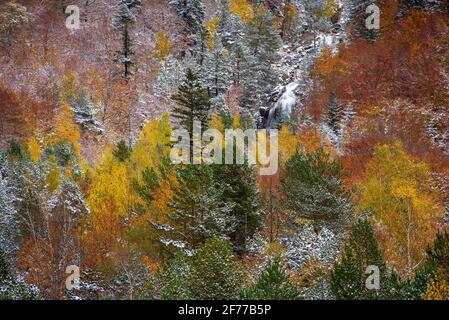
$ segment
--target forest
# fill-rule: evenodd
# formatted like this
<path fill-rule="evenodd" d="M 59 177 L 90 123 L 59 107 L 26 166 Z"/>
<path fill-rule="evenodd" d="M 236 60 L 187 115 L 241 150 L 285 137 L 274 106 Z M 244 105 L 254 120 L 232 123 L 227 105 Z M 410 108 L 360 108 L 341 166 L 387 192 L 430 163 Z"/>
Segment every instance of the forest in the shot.
<path fill-rule="evenodd" d="M 449 1 L 443 0 L 0 0 L 0 300 L 449 300 Z M 276 171 L 263 174 L 266 163 L 259 157 L 245 157 L 235 163 L 175 162 L 172 156 L 179 129 L 190 133 L 188 160 L 196 160 L 195 123 L 201 123 L 200 134 L 213 129 L 222 138 L 229 132 L 257 132 L 258 149 L 276 150 Z M 219 137 L 213 155 L 229 152 L 236 155 L 246 148 Z"/>

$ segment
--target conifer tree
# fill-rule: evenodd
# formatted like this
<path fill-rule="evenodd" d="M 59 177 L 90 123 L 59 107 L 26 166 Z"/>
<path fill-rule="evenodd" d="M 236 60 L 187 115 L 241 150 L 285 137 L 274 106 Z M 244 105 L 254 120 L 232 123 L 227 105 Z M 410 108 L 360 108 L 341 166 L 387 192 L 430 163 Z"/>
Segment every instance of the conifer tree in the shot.
<path fill-rule="evenodd" d="M 422 299 L 432 284 L 439 283 L 444 283 L 449 284 L 449 233 L 445 231 L 443 232 L 438 232 L 435 240 L 433 246 L 428 248 L 426 258 L 424 262 L 417 271 L 413 280 L 412 280 L 407 288 L 407 297 L 413 299 Z"/>
<path fill-rule="evenodd" d="M 250 54 L 254 56 L 254 60 L 246 62 L 249 64 L 246 67 L 248 71 L 244 74 L 243 84 L 245 87 L 246 92 L 242 99 L 242 106 L 249 111 L 255 112 L 267 101 L 270 94 L 279 81 L 278 76 L 272 66 L 279 60 L 278 50 L 282 42 L 278 31 L 275 26 L 274 17 L 268 9 L 263 5 L 257 7 L 255 17 L 247 24 L 245 32 L 245 39 L 250 50 Z"/>
<path fill-rule="evenodd" d="M 120 140 L 115 149 L 113 150 L 113 154 L 119 161 L 124 162 L 129 159 L 131 155 L 131 151 L 124 140 Z"/>
<path fill-rule="evenodd" d="M 326 122 L 329 127 L 334 133 L 338 135 L 340 130 L 340 123 L 342 119 L 343 113 L 342 107 L 338 100 L 337 101 L 337 96 L 335 91 L 333 91 L 330 96 L 329 99 Z"/>
<path fill-rule="evenodd" d="M 282 263 L 280 257 L 275 257 L 269 261 L 268 265 L 259 277 L 254 285 L 244 289 L 241 295 L 244 300 L 296 300 L 300 299 L 300 294 L 299 287 L 292 282 Z"/>
<path fill-rule="evenodd" d="M 204 5 L 202 0 L 169 0 L 169 4 L 173 5 L 176 9 L 177 13 L 186 23 L 188 27 L 188 31 L 191 33 L 196 33 L 203 25 L 205 14 L 205 10 Z"/>
<path fill-rule="evenodd" d="M 400 299 L 401 291 L 399 280 L 396 274 L 388 271 L 382 254 L 379 249 L 371 225 L 367 220 L 362 220 L 352 226 L 350 235 L 345 247 L 341 262 L 335 264 L 331 274 L 331 288 L 333 293 L 337 299 L 350 300 L 357 300 Z M 366 271 L 369 266 L 373 266 L 379 269 L 379 289 L 371 289 L 367 287 L 366 283 L 369 276 Z"/>
<path fill-rule="evenodd" d="M 230 85 L 231 77 L 231 73 L 229 63 L 229 58 L 222 44 L 221 36 L 217 34 L 215 37 L 214 46 L 206 53 L 203 68 L 203 80 L 208 91 L 209 96 L 216 97 L 226 92 Z"/>
<path fill-rule="evenodd" d="M 352 214 L 352 210 L 349 199 L 349 194 L 343 184 L 342 179 L 344 174 L 341 165 L 338 161 L 332 159 L 329 154 L 322 150 L 318 150 L 316 153 L 309 155 L 307 154 L 297 153 L 288 160 L 285 166 L 285 172 L 281 178 L 281 183 L 282 205 L 285 210 L 292 215 L 292 221 L 297 217 L 308 219 L 319 225 L 324 224 L 337 229 L 345 226 Z"/>
<path fill-rule="evenodd" d="M 135 17 L 131 10 L 132 9 L 140 4 L 140 0 L 119 0 L 118 5 L 118 10 L 115 17 L 115 24 L 122 32 L 122 49 L 118 51 L 114 61 L 119 63 L 123 65 L 124 69 L 123 73 L 123 77 L 125 80 L 129 80 L 133 73 L 131 70 L 131 68 L 134 63 L 131 59 L 131 57 L 134 53 L 132 48 L 133 44 L 133 41 L 130 35 L 130 29 L 131 25 L 135 23 Z"/>
<path fill-rule="evenodd" d="M 211 107 L 210 98 L 206 91 L 201 84 L 198 78 L 191 69 L 188 69 L 186 75 L 186 79 L 180 86 L 177 93 L 171 97 L 176 104 L 172 111 L 172 117 L 176 120 L 178 125 L 189 132 L 191 140 L 190 144 L 191 148 L 191 156 L 193 153 L 193 134 L 194 121 L 199 121 L 201 124 L 202 130 L 207 130 Z"/>
<path fill-rule="evenodd" d="M 188 285 L 190 290 L 195 298 L 200 300 L 229 299 L 236 299 L 244 280 L 242 268 L 238 263 L 233 255 L 231 243 L 217 238 L 212 238 L 205 242 L 196 252 L 189 263 L 190 267 L 190 272 L 188 276 Z"/>
<path fill-rule="evenodd" d="M 241 165 L 236 164 L 228 165 L 216 165 L 214 172 L 215 180 L 220 182 L 223 191 L 222 198 L 224 202 L 231 210 L 227 219 L 231 219 L 235 221 L 235 226 L 232 231 L 228 234 L 233 245 L 234 251 L 240 255 L 246 253 L 247 249 L 247 240 L 252 238 L 257 231 L 261 228 L 263 221 L 263 217 L 260 212 L 259 196 L 257 188 L 254 169 L 246 163 Z"/>

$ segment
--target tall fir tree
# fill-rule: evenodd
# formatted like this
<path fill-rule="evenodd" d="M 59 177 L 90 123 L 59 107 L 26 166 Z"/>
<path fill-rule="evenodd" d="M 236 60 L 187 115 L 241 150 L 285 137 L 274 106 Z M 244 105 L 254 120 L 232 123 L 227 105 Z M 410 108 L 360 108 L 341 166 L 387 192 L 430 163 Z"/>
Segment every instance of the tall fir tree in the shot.
<path fill-rule="evenodd" d="M 260 211 L 260 205 L 255 173 L 254 169 L 246 163 L 242 165 L 235 164 L 227 165 L 217 165 L 214 172 L 215 180 L 220 182 L 223 191 L 222 198 L 227 207 L 232 208 L 227 218 L 235 222 L 235 226 L 228 235 L 233 245 L 234 251 L 240 255 L 247 253 L 247 241 L 252 238 L 258 230 L 262 227 L 263 221 L 263 217 Z"/>
<path fill-rule="evenodd" d="M 173 6 L 176 10 L 177 14 L 186 22 L 187 26 L 187 30 L 192 34 L 198 32 L 200 28 L 202 28 L 205 16 L 205 8 L 202 0 L 169 0 L 169 4 Z"/>
<path fill-rule="evenodd" d="M 337 98 L 337 95 L 335 91 L 333 91 L 330 96 L 329 98 L 327 114 L 326 118 L 326 122 L 329 127 L 334 133 L 338 135 L 340 131 L 340 125 L 343 115 L 343 109 L 340 103 Z"/>
<path fill-rule="evenodd" d="M 188 68 L 184 82 L 180 85 L 176 94 L 172 96 L 172 100 L 176 103 L 172 111 L 172 116 L 175 120 L 177 125 L 188 131 L 190 135 L 190 157 L 192 157 L 194 149 L 193 140 L 194 121 L 200 121 L 202 130 L 207 130 L 209 117 L 211 112 L 211 106 L 210 97 L 202 85 L 196 74 L 190 69 Z"/>
<path fill-rule="evenodd" d="M 319 150 L 313 154 L 296 153 L 288 160 L 285 166 L 285 171 L 281 178 L 281 199 L 283 209 L 292 216 L 292 221 L 296 221 L 297 217 L 311 220 L 318 226 L 323 224 L 334 229 L 340 229 L 345 227 L 352 217 L 353 211 L 350 202 L 349 192 L 345 187 L 342 180 L 344 173 L 340 163 L 323 150 Z"/>
<path fill-rule="evenodd" d="M 393 272 L 388 271 L 382 254 L 378 247 L 370 222 L 362 220 L 352 226 L 350 235 L 347 241 L 341 261 L 335 264 L 331 274 L 331 290 L 337 299 L 350 300 L 381 300 L 401 299 L 401 285 L 398 276 Z M 379 288 L 368 288 L 367 283 L 369 275 L 366 271 L 371 266 L 379 269 Z"/>
<path fill-rule="evenodd" d="M 123 78 L 128 81 L 133 74 L 131 68 L 134 64 L 131 57 L 135 53 L 133 49 L 133 41 L 131 37 L 130 32 L 131 25 L 135 23 L 136 19 L 133 13 L 132 14 L 132 9 L 140 5 L 140 0 L 118 0 L 118 7 L 114 22 L 115 26 L 121 30 L 122 34 L 122 49 L 118 51 L 116 56 L 113 60 L 123 65 L 124 69 L 123 74 Z"/>
<path fill-rule="evenodd" d="M 214 44 L 212 48 L 206 52 L 203 68 L 203 76 L 202 77 L 210 97 L 217 97 L 222 94 L 223 94 L 228 90 L 231 83 L 231 73 L 228 54 L 223 47 L 221 37 L 218 33 L 214 39 Z"/>
<path fill-rule="evenodd" d="M 268 101 L 269 96 L 280 79 L 273 66 L 279 59 L 278 51 L 282 43 L 279 33 L 275 26 L 275 18 L 265 6 L 262 4 L 255 8 L 255 17 L 247 23 L 245 33 L 245 39 L 250 50 L 250 54 L 254 56 L 254 60 L 247 61 L 248 65 L 245 67 L 249 70 L 245 74 L 242 82 L 246 90 L 241 102 L 244 108 L 253 113 Z"/>
<path fill-rule="evenodd" d="M 268 264 L 256 281 L 256 283 L 243 290 L 241 294 L 242 299 L 247 300 L 299 300 L 301 297 L 300 291 L 298 285 L 293 282 L 282 263 L 281 257 L 275 257 L 270 260 Z"/>

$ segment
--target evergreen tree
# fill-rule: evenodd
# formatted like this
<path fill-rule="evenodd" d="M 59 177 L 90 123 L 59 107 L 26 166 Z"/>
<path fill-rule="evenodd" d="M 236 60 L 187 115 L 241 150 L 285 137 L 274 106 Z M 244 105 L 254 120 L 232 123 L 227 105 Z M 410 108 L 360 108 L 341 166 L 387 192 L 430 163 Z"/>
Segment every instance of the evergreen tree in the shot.
<path fill-rule="evenodd" d="M 422 299 L 426 293 L 429 287 L 432 283 L 441 282 L 449 283 L 449 234 L 447 231 L 438 233 L 432 248 L 428 248 L 426 259 L 422 265 L 417 271 L 414 279 L 409 284 L 407 287 L 407 297 L 413 299 Z"/>
<path fill-rule="evenodd" d="M 172 96 L 178 89 L 181 83 L 185 76 L 185 72 L 183 67 L 179 61 L 170 54 L 160 65 L 159 72 L 157 80 L 155 84 L 155 91 L 157 95 L 164 98 Z"/>
<path fill-rule="evenodd" d="M 205 242 L 196 252 L 189 262 L 190 270 L 188 277 L 188 286 L 190 291 L 196 299 L 203 300 L 213 300 L 236 299 L 243 284 L 244 278 L 242 268 L 238 263 L 233 255 L 231 243 L 216 237 Z"/>
<path fill-rule="evenodd" d="M 166 300 L 188 300 L 192 299 L 192 294 L 189 290 L 188 279 L 190 268 L 189 263 L 187 257 L 183 254 L 178 254 L 173 258 L 165 269 L 162 275 L 163 289 L 161 295 L 161 299 Z"/>
<path fill-rule="evenodd" d="M 120 140 L 122 141 L 119 141 L 116 147 L 113 151 L 113 154 L 119 161 L 124 162 L 129 159 L 131 155 L 131 151 L 124 140 Z"/>
<path fill-rule="evenodd" d="M 400 284 L 397 275 L 388 271 L 382 254 L 379 249 L 371 226 L 369 222 L 362 220 L 352 226 L 351 233 L 345 247 L 341 262 L 335 264 L 331 274 L 331 288 L 333 293 L 337 299 L 352 300 L 356 300 L 401 299 Z M 370 276 L 366 272 L 368 266 L 374 266 L 379 268 L 379 282 L 380 286 L 379 290 L 366 288 L 366 279 Z"/>
<path fill-rule="evenodd" d="M 215 166 L 215 170 L 214 177 L 215 181 L 219 181 L 223 191 L 222 198 L 227 207 L 232 208 L 227 219 L 231 219 L 235 222 L 235 226 L 232 231 L 228 234 L 233 245 L 234 251 L 239 254 L 244 254 L 247 250 L 247 240 L 252 238 L 257 231 L 259 230 L 263 223 L 263 217 L 260 213 L 259 208 L 259 196 L 257 188 L 254 169 L 246 164 L 240 165 L 235 164 L 229 165 L 219 165 Z"/>
<path fill-rule="evenodd" d="M 226 92 L 231 84 L 231 72 L 230 68 L 228 55 L 225 50 L 222 44 L 221 36 L 218 33 L 215 37 L 214 45 L 212 49 L 206 53 L 203 68 L 203 80 L 207 89 L 209 96 L 216 97 Z"/>
<path fill-rule="evenodd" d="M 238 15 L 232 15 L 230 21 L 230 26 L 228 27 L 228 31 L 223 30 L 221 34 L 229 34 L 229 36 L 223 36 L 223 43 L 225 47 L 230 53 L 229 58 L 233 84 L 238 85 L 245 82 L 249 88 L 251 84 L 255 86 L 255 75 L 251 79 L 251 74 L 256 67 L 256 61 L 245 39 L 245 24 Z"/>
<path fill-rule="evenodd" d="M 327 114 L 326 120 L 327 124 L 332 131 L 336 134 L 338 135 L 340 132 L 340 125 L 343 115 L 343 109 L 341 105 L 337 99 L 337 96 L 335 91 L 333 91 L 330 96 L 329 99 Z"/>
<path fill-rule="evenodd" d="M 162 227 L 158 228 L 163 231 L 168 229 L 168 232 L 164 232 L 160 239 L 164 244 L 173 245 L 182 244 L 185 249 L 193 248 L 197 245 L 214 236 L 221 237 L 225 236 L 231 233 L 235 228 L 236 223 L 235 218 L 230 215 L 233 209 L 231 204 L 225 202 L 223 196 L 223 188 L 218 180 L 214 179 L 212 166 L 206 165 L 190 165 L 178 168 L 177 175 L 179 184 L 175 189 L 172 199 L 169 205 L 172 209 L 172 213 L 168 215 L 169 226 Z"/>
<path fill-rule="evenodd" d="M 0 248 L 0 300 L 37 300 L 38 296 L 36 292 L 30 287 L 24 283 L 16 280 L 13 275 L 10 267 L 3 252 Z"/>
<path fill-rule="evenodd" d="M 169 0 L 169 4 L 173 5 L 176 10 L 178 15 L 186 22 L 188 29 L 189 33 L 196 33 L 203 25 L 204 20 L 205 16 L 205 10 L 204 5 L 202 0 Z"/>
<path fill-rule="evenodd" d="M 269 263 L 257 280 L 255 284 L 243 290 L 241 295 L 243 300 L 296 300 L 300 299 L 300 294 L 299 287 L 291 281 L 289 276 L 282 264 L 280 257 L 276 257 L 268 262 Z"/>
<path fill-rule="evenodd" d="M 202 130 L 207 130 L 211 107 L 210 98 L 206 91 L 202 86 L 198 78 L 191 69 L 188 69 L 186 75 L 186 80 L 179 86 L 177 94 L 172 96 L 172 100 L 176 102 L 176 106 L 172 109 L 172 117 L 176 120 L 178 125 L 189 132 L 191 140 L 190 144 L 191 150 L 191 157 L 193 154 L 193 133 L 194 121 L 199 121 L 201 124 Z"/>
<path fill-rule="evenodd" d="M 254 60 L 247 61 L 248 65 L 246 67 L 247 71 L 243 76 L 242 82 L 245 87 L 246 92 L 242 99 L 242 106 L 249 111 L 255 112 L 268 101 L 269 96 L 280 79 L 273 66 L 279 59 L 278 51 L 282 42 L 278 31 L 275 26 L 274 18 L 270 11 L 263 5 L 257 7 L 255 17 L 247 24 L 245 32 L 245 39 L 250 50 L 250 54 L 254 56 Z"/>
<path fill-rule="evenodd" d="M 70 99 L 69 103 L 73 110 L 75 114 L 75 122 L 85 129 L 92 130 L 99 133 L 103 132 L 103 129 L 99 123 L 96 118 L 97 116 L 96 111 L 91 98 L 86 92 L 82 90 L 74 99 Z"/>
<path fill-rule="evenodd" d="M 17 239 L 19 226 L 18 214 L 16 207 L 20 200 L 16 195 L 18 190 L 15 190 L 13 182 L 11 178 L 11 169 L 6 153 L 0 150 L 0 250 L 4 250 L 6 252 L 11 252 L 17 245 L 15 242 L 19 240 Z"/>
<path fill-rule="evenodd" d="M 140 5 L 140 0 L 118 0 L 118 10 L 115 17 L 115 24 L 122 32 L 122 49 L 118 51 L 114 61 L 122 64 L 124 68 L 123 77 L 125 80 L 129 80 L 133 73 L 131 70 L 131 68 L 134 63 L 131 59 L 131 57 L 134 53 L 132 48 L 133 44 L 130 34 L 130 26 L 135 23 L 135 17 L 131 10 L 136 6 Z"/>
<path fill-rule="evenodd" d="M 341 165 L 338 161 L 334 160 L 324 150 L 320 150 L 310 155 L 297 153 L 288 160 L 285 166 L 285 172 L 281 179 L 281 194 L 283 195 L 282 204 L 283 208 L 292 215 L 293 222 L 299 217 L 309 219 L 318 224 L 325 224 L 334 228 L 339 228 L 346 225 L 352 214 L 352 210 L 349 199 L 349 194 L 342 182 L 343 173 Z"/>

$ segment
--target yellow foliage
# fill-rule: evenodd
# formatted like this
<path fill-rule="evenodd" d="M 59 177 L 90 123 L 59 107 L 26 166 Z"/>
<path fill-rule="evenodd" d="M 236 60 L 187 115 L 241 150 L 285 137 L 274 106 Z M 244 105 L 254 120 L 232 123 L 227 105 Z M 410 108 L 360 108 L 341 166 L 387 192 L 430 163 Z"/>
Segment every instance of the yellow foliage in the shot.
<path fill-rule="evenodd" d="M 49 142 L 56 143 L 62 141 L 66 141 L 73 144 L 75 151 L 79 154 L 79 148 L 80 132 L 79 127 L 74 121 L 74 113 L 71 108 L 67 102 L 63 102 L 61 107 L 58 112 L 55 119 L 55 125 L 54 132 Z"/>
<path fill-rule="evenodd" d="M 72 97 L 76 96 L 78 89 L 78 85 L 77 76 L 75 71 L 69 71 L 65 78 L 63 80 L 61 91 L 60 95 L 61 97 L 62 102 L 68 103 L 69 102 L 69 98 Z"/>
<path fill-rule="evenodd" d="M 285 164 L 296 152 L 298 148 L 299 142 L 296 136 L 285 126 L 283 126 L 279 134 L 279 160 L 281 165 Z"/>
<path fill-rule="evenodd" d="M 113 214 L 117 216 L 125 216 L 128 212 L 128 202 L 129 186 L 127 173 L 127 169 L 125 164 L 115 159 L 110 150 L 108 150 L 104 161 L 96 169 L 96 174 L 93 179 L 91 186 L 88 192 L 88 202 L 92 212 L 93 224 L 96 229 L 101 227 L 101 225 L 96 224 L 95 221 L 96 216 L 104 213 Z"/>
<path fill-rule="evenodd" d="M 284 11 L 285 17 L 290 19 L 296 17 L 298 13 L 298 10 L 295 4 L 291 3 L 289 3 L 285 5 Z"/>
<path fill-rule="evenodd" d="M 169 146 L 172 129 L 169 119 L 168 113 L 164 113 L 159 121 L 154 119 L 146 125 L 141 132 L 139 139 L 133 148 L 130 161 L 131 162 L 132 178 L 140 179 L 141 174 L 145 169 L 150 168 L 157 170 L 161 164 L 163 158 L 169 155 L 170 151 L 170 146 Z"/>
<path fill-rule="evenodd" d="M 59 187 L 61 172 L 58 166 L 55 158 L 54 155 L 51 155 L 48 160 L 50 164 L 50 169 L 45 181 L 49 192 L 53 192 Z"/>
<path fill-rule="evenodd" d="M 170 41 L 168 37 L 162 32 L 158 32 L 156 35 L 155 53 L 155 57 L 158 61 L 162 61 L 169 55 L 170 51 Z"/>
<path fill-rule="evenodd" d="M 221 117 L 217 113 L 213 113 L 210 119 L 210 128 L 212 128 L 218 130 L 223 133 L 225 129 L 225 125 L 223 122 Z"/>
<path fill-rule="evenodd" d="M 41 149 L 39 144 L 36 138 L 34 137 L 33 137 L 29 139 L 28 144 L 28 149 L 30 156 L 31 160 L 35 161 L 36 162 L 39 160 L 41 152 Z"/>
<path fill-rule="evenodd" d="M 449 300 L 449 286 L 447 282 L 445 281 L 436 281 L 438 282 L 433 282 L 428 286 L 427 291 L 424 298 L 426 300 Z"/>
<path fill-rule="evenodd" d="M 328 17 L 332 17 L 338 12 L 339 8 L 339 7 L 338 3 L 334 0 L 327 0 L 326 4 L 323 9 L 323 13 Z"/>
<path fill-rule="evenodd" d="M 243 21 L 247 22 L 253 19 L 254 15 L 253 9 L 251 3 L 247 0 L 231 0 L 231 11 L 234 15 L 238 15 Z"/>
<path fill-rule="evenodd" d="M 425 257 L 425 250 L 432 242 L 436 233 L 436 223 L 443 213 L 443 209 L 438 195 L 434 192 L 430 183 L 430 176 L 429 169 L 426 164 L 414 161 L 403 149 L 399 142 L 392 145 L 376 146 L 374 158 L 368 165 L 365 174 L 365 179 L 357 185 L 361 195 L 360 208 L 369 209 L 374 213 L 373 218 L 380 235 L 380 244 L 385 253 L 388 262 L 395 267 L 404 277 L 411 277 L 418 263 Z"/>
<path fill-rule="evenodd" d="M 215 38 L 216 33 L 218 24 L 219 22 L 219 18 L 217 17 L 205 23 L 206 28 L 208 36 L 208 46 L 209 50 L 213 49 L 214 48 Z"/>

